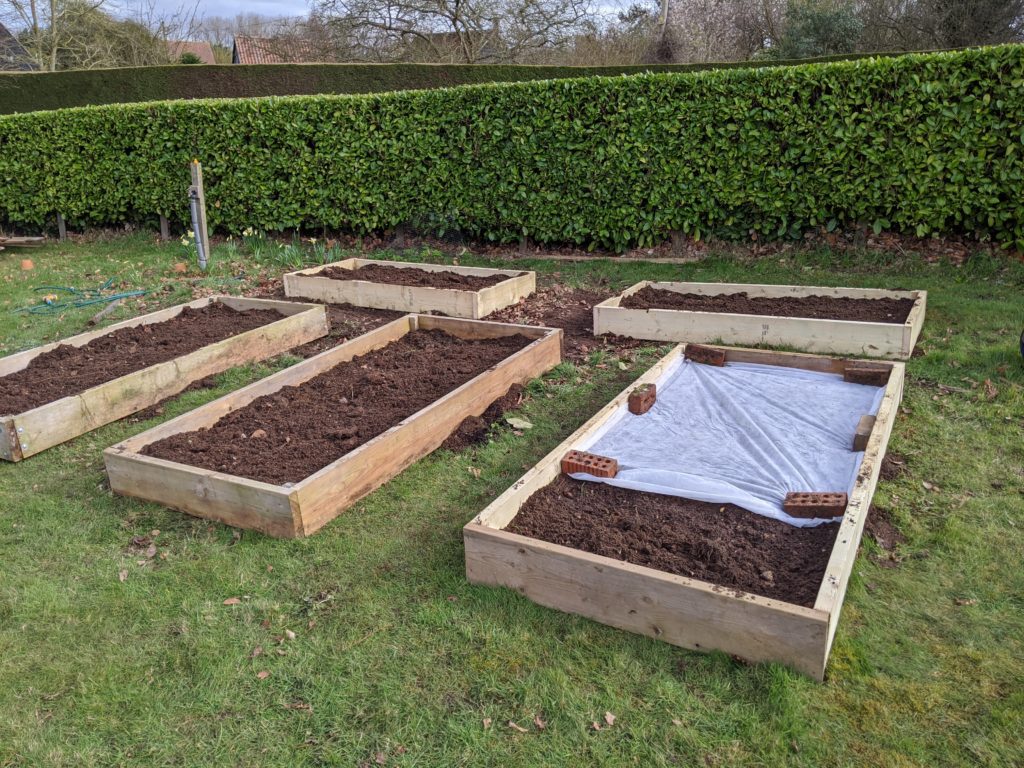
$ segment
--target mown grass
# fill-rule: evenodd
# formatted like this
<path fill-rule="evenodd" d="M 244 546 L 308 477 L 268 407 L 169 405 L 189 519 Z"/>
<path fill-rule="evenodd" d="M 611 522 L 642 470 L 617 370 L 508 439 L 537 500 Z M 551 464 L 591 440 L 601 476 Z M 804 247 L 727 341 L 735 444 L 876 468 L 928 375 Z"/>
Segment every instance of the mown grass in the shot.
<path fill-rule="evenodd" d="M 809 250 L 755 261 L 718 257 L 690 265 L 532 262 L 549 279 L 611 289 L 649 278 L 908 287 L 930 291 L 921 356 L 908 364 L 908 386 L 890 447 L 906 459 L 908 472 L 879 486 L 875 504 L 887 509 L 908 540 L 897 548 L 898 567 L 881 567 L 877 544 L 866 539 L 851 584 L 825 684 L 816 684 L 777 665 L 744 666 L 723 655 L 693 653 L 543 608 L 507 591 L 473 587 L 464 580 L 460 527 L 657 356 L 654 348 L 628 354 L 627 367 L 565 364 L 531 388 L 521 411 L 536 426 L 521 436 L 500 427 L 488 445 L 460 454 L 438 451 L 305 541 L 281 541 L 208 523 L 154 505 L 110 495 L 103 472 L 102 448 L 268 373 L 288 360 L 230 371 L 210 390 L 188 393 L 169 403 L 160 418 L 118 422 L 17 465 L 0 466 L 0 765 L 385 765 L 840 766 L 1020 765 L 1024 755 L 1024 374 L 1016 343 L 1024 320 L 1024 268 L 982 256 L 961 267 L 928 264 L 913 256 Z M 110 321 L 189 298 L 193 288 L 170 270 L 181 251 L 136 236 L 50 246 L 31 255 L 37 268 L 23 273 L 12 255 L 0 254 L 0 355 L 80 331 L 96 307 L 50 316 L 14 314 L 42 283 L 93 286 L 116 274 L 121 286 L 157 289 L 143 300 L 129 300 Z M 219 250 L 201 287 L 243 290 L 261 271 Z M 155 532 L 156 557 L 132 551 L 131 538 Z M 594 731 L 606 711 L 617 716 L 613 726 Z M 466 253 L 461 263 L 486 263 Z"/>

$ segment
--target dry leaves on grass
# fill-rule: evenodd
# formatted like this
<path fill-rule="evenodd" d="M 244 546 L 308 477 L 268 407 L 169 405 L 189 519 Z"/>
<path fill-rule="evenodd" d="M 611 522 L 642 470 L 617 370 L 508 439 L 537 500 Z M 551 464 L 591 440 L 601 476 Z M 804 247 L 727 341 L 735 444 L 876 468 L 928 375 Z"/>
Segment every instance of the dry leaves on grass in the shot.
<path fill-rule="evenodd" d="M 231 606 L 240 604 L 241 602 L 240 598 L 236 597 L 232 597 L 224 600 L 223 605 L 227 606 Z"/>
<path fill-rule="evenodd" d="M 266 670 L 261 670 L 256 675 L 259 680 L 265 680 L 270 676 L 270 672 Z"/>
<path fill-rule="evenodd" d="M 483 718 L 482 723 L 483 727 L 485 730 L 490 728 L 493 722 L 491 718 Z"/>
<path fill-rule="evenodd" d="M 509 728 L 519 733 L 528 733 L 528 729 L 518 725 L 518 724 L 511 720 L 509 720 L 507 724 Z"/>

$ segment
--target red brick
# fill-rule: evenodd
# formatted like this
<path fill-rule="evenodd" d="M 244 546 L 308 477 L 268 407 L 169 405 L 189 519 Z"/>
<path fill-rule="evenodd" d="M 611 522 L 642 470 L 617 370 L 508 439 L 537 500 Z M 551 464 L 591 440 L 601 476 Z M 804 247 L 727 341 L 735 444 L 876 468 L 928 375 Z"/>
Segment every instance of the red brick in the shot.
<path fill-rule="evenodd" d="M 725 365 L 726 359 L 726 352 L 725 350 L 687 342 L 684 355 L 687 360 L 699 363 L 721 367 Z"/>
<path fill-rule="evenodd" d="M 848 497 L 846 493 L 832 492 L 791 492 L 786 495 L 783 505 L 783 510 L 790 516 L 800 518 L 827 518 L 843 516 L 848 502 Z"/>
<path fill-rule="evenodd" d="M 570 450 L 561 460 L 561 471 L 566 474 L 583 473 L 604 478 L 613 478 L 617 475 L 618 464 L 616 459 L 574 450 Z"/>
<path fill-rule="evenodd" d="M 640 415 L 649 411 L 656 401 L 656 386 L 653 382 L 636 388 L 630 394 L 628 398 L 628 410 L 635 415 Z"/>

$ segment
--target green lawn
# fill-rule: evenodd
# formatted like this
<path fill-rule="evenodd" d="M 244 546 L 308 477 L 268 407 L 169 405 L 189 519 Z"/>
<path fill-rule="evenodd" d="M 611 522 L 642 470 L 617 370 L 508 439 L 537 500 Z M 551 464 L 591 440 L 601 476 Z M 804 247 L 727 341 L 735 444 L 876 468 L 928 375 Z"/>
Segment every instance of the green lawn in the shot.
<path fill-rule="evenodd" d="M 721 654 L 697 654 L 537 606 L 510 592 L 470 586 L 464 578 L 461 526 L 656 358 L 656 349 L 625 353 L 628 371 L 598 353 L 584 366 L 563 365 L 530 390 L 522 411 L 536 426 L 521 436 L 500 428 L 489 445 L 460 454 L 438 451 L 305 541 L 282 541 L 217 525 L 109 493 L 101 449 L 281 367 L 288 359 L 231 371 L 211 390 L 190 392 L 171 402 L 159 418 L 115 423 L 17 465 L 0 465 L 0 766 L 174 765 L 605 766 L 847 766 L 1022 765 L 1024 752 L 1024 370 L 1016 345 L 1024 320 L 1024 267 L 982 255 L 960 267 L 927 264 L 911 254 L 847 254 L 818 249 L 753 260 L 719 257 L 688 265 L 529 262 L 545 279 L 610 290 L 646 278 L 922 288 L 929 290 L 928 317 L 889 449 L 906 459 L 907 473 L 880 484 L 874 503 L 890 512 L 906 540 L 883 568 L 878 546 L 866 537 L 853 577 L 824 685 L 776 665 L 744 666 Z M 0 253 L 0 355 L 82 331 L 95 306 L 49 316 L 11 312 L 37 299 L 31 289 L 48 283 L 92 288 L 115 276 L 121 289 L 153 288 L 144 299 L 125 302 L 110 322 L 218 289 L 242 291 L 281 267 L 248 265 L 240 253 L 219 245 L 210 277 L 185 282 L 171 270 L 182 249 L 138 235 L 48 246 L 30 254 L 36 269 L 21 271 L 19 254 Z M 151 536 L 158 552 L 151 559 L 132 538 Z M 592 730 L 608 711 L 615 725 Z M 460 263 L 487 263 L 465 254 Z"/>

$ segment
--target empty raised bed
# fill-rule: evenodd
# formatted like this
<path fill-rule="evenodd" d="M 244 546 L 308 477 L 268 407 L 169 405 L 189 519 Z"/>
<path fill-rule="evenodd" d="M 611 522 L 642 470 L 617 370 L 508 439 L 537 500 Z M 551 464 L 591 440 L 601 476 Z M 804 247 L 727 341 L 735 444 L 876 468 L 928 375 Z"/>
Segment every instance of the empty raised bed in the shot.
<path fill-rule="evenodd" d="M 909 359 L 924 323 L 927 292 L 774 285 L 643 281 L 594 307 L 594 332 L 660 341 L 780 346 L 818 353 L 866 356 L 894 359 Z"/>
<path fill-rule="evenodd" d="M 440 446 L 465 418 L 478 415 L 513 386 L 537 377 L 560 362 L 561 330 L 418 315 L 408 315 L 108 449 L 104 458 L 113 491 L 155 501 L 185 512 L 280 537 L 301 537 L 312 533 L 411 464 Z"/>
<path fill-rule="evenodd" d="M 515 303 L 534 292 L 536 284 L 534 272 L 352 258 L 323 266 L 286 274 L 284 278 L 285 294 L 289 296 L 333 303 L 347 303 L 358 306 L 412 312 L 432 312 L 454 317 L 477 319 Z"/>
<path fill-rule="evenodd" d="M 0 444 L 0 458 L 15 462 L 152 405 L 185 389 L 191 383 L 235 366 L 265 359 L 325 335 L 328 329 L 324 307 L 292 302 L 217 296 L 178 305 L 0 359 L 0 415 Z"/>
<path fill-rule="evenodd" d="M 882 461 L 902 393 L 903 363 L 875 363 L 885 369 L 884 387 L 856 385 L 845 373 L 852 361 L 800 354 L 724 348 L 725 367 L 713 368 L 683 358 L 688 345 L 680 345 L 541 461 L 464 528 L 467 576 L 471 582 L 514 589 L 537 603 L 692 649 L 724 651 L 752 661 L 779 661 L 821 680 Z M 809 436 L 794 435 L 774 453 L 764 450 L 777 436 L 753 434 L 758 421 L 742 408 L 729 417 L 729 394 L 736 375 L 774 381 L 775 390 L 794 380 L 794 397 L 789 406 L 807 416 L 800 398 L 813 399 L 813 387 L 861 387 L 852 401 L 872 402 L 874 422 L 863 454 L 854 445 L 859 422 L 854 414 L 833 414 Z M 850 451 L 846 488 L 803 490 L 844 490 L 849 494 L 838 521 L 790 518 L 779 503 L 763 510 L 765 492 L 782 480 L 760 469 L 760 463 L 792 466 L 790 474 L 810 478 L 822 475 L 812 461 L 798 466 L 788 448 L 805 440 L 826 440 L 830 451 Z M 725 396 L 725 409 L 679 416 L 669 398 L 636 416 L 629 408 L 630 395 L 646 385 L 655 385 L 657 398 L 681 383 L 703 393 L 707 382 Z M 706 435 L 743 431 L 753 462 L 746 464 L 741 456 L 725 456 L 734 475 L 727 487 L 713 474 L 723 448 Z M 655 439 L 657 419 L 675 430 L 677 453 Z M 700 366 L 700 380 L 690 385 L 685 366 Z M 579 474 L 583 456 L 593 458 L 591 475 Z M 835 444 L 832 437 L 837 421 L 844 425 Z M 720 502 L 718 498 L 738 498 L 743 505 Z M 734 476 L 752 466 L 749 476 Z"/>

